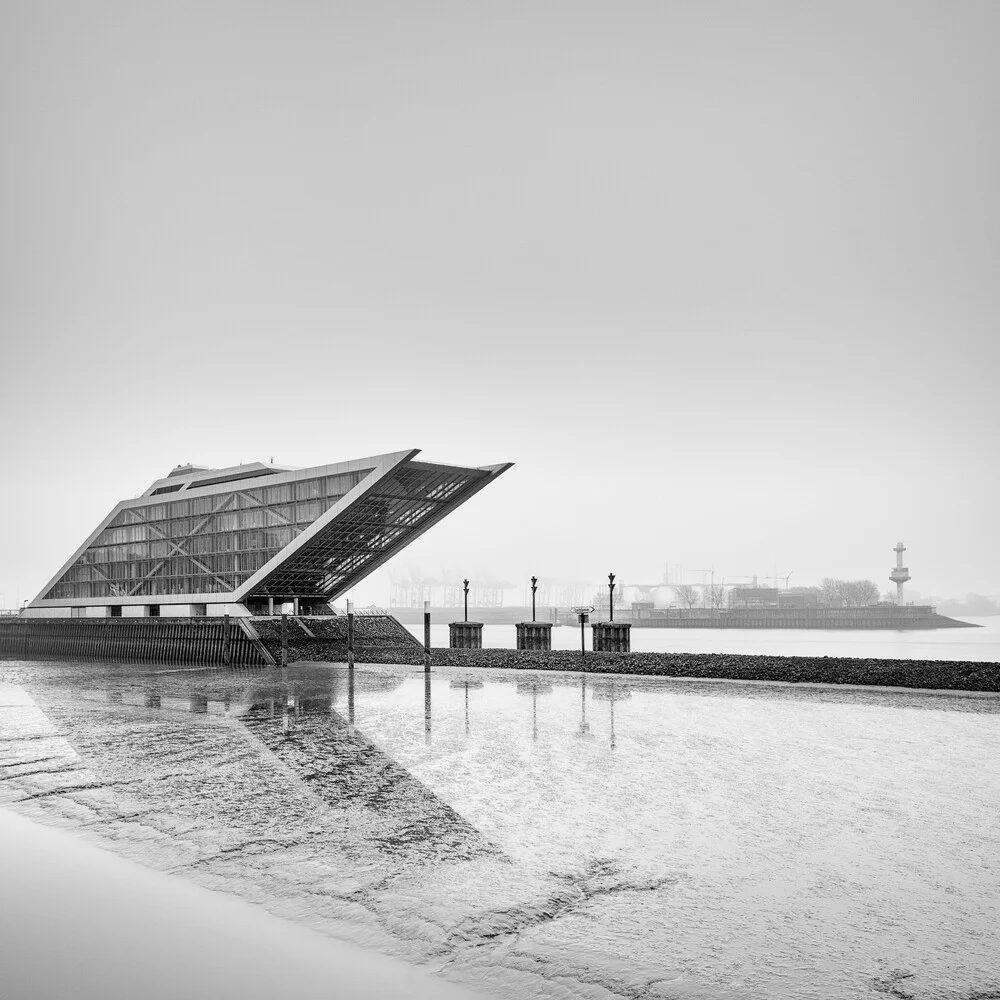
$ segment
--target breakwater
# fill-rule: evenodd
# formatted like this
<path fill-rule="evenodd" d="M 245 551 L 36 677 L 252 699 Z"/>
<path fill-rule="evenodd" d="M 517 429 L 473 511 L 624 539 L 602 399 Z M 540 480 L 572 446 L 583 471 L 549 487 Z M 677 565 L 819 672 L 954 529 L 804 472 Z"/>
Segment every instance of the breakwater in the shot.
<path fill-rule="evenodd" d="M 939 614 L 933 606 L 878 604 L 864 607 L 754 608 L 715 609 L 705 608 L 615 608 L 615 620 L 641 629 L 748 629 L 913 631 L 980 627 L 975 624 Z M 496 608 L 469 608 L 469 618 L 487 625 L 504 624 L 509 625 L 531 620 L 532 610 L 529 605 Z M 537 620 L 571 626 L 577 624 L 577 617 L 570 609 L 545 606 L 537 608 Z M 392 615 L 405 625 L 422 625 L 423 611 L 415 608 L 392 608 Z M 436 606 L 430 609 L 434 622 L 445 622 L 462 618 L 461 609 Z M 596 621 L 607 614 L 606 606 L 594 617 Z"/>
<path fill-rule="evenodd" d="M 584 658 L 574 650 L 522 651 L 498 649 L 464 650 L 434 648 L 431 653 L 431 665 L 444 666 L 547 670 L 731 680 L 897 687 L 986 692 L 1000 692 L 1000 663 L 862 658 L 690 653 L 587 653 Z M 359 652 L 358 661 L 422 666 L 423 661 L 420 649 L 387 648 Z M 344 660 L 332 647 L 327 658 Z"/>

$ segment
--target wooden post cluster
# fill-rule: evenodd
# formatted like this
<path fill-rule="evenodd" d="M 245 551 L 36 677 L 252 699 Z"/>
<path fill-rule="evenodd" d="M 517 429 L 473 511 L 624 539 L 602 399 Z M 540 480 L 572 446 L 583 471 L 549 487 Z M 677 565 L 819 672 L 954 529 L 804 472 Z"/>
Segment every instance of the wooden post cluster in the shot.
<path fill-rule="evenodd" d="M 548 622 L 541 622 L 533 621 L 516 623 L 516 649 L 521 650 L 551 650 L 551 644 L 552 624 Z"/>
<path fill-rule="evenodd" d="M 595 652 L 630 652 L 630 634 L 631 624 L 618 622 L 605 622 L 592 624 L 592 647 Z"/>

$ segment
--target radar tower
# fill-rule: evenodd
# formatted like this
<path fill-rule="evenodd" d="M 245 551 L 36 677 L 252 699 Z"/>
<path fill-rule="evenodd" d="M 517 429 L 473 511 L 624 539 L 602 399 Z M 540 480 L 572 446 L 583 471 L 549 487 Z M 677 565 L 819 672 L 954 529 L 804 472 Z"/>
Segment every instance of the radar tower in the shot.
<path fill-rule="evenodd" d="M 894 549 L 897 557 L 896 566 L 892 571 L 889 578 L 892 582 L 896 583 L 897 589 L 897 594 L 896 603 L 903 606 L 903 592 L 904 584 L 911 578 L 907 567 L 903 567 L 903 554 L 905 548 L 902 542 L 898 542 Z"/>

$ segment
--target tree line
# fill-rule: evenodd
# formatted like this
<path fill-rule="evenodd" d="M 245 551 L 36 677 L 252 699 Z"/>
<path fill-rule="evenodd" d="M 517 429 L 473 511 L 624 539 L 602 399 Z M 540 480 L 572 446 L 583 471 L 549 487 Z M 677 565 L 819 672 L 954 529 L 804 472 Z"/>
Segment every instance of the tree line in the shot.
<path fill-rule="evenodd" d="M 872 580 L 856 580 L 852 581 L 829 578 L 825 578 L 820 582 L 819 593 L 820 601 L 828 606 L 837 607 L 858 607 L 867 606 L 878 603 L 880 597 L 879 586 Z"/>

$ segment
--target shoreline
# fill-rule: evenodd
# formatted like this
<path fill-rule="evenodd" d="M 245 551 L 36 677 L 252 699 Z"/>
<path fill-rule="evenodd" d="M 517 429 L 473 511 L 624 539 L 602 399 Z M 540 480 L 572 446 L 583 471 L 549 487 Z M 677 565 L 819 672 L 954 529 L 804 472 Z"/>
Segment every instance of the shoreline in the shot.
<path fill-rule="evenodd" d="M 647 652 L 609 653 L 588 651 L 583 659 L 578 652 L 565 650 L 525 651 L 492 648 L 475 650 L 434 647 L 431 651 L 431 666 L 500 669 L 525 669 L 603 674 L 623 674 L 705 680 L 773 682 L 830 686 L 874 687 L 984 693 L 1000 693 L 1000 663 L 993 662 L 830 657 L 783 656 L 759 654 L 657 653 Z M 423 666 L 423 649 L 371 647 L 355 651 L 357 663 Z M 289 661 L 346 662 L 346 651 L 341 644 L 297 644 L 290 649 Z"/>

